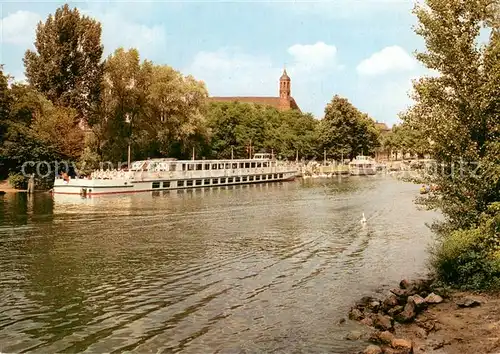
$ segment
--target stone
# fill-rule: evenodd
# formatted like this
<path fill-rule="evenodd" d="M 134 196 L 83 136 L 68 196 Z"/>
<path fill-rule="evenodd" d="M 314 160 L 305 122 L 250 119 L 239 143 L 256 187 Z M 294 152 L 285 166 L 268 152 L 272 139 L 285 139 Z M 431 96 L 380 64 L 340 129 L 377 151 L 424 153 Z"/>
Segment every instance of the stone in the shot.
<path fill-rule="evenodd" d="M 374 312 L 378 312 L 378 311 L 380 307 L 380 302 L 378 301 L 373 301 L 369 303 L 368 308 Z"/>
<path fill-rule="evenodd" d="M 378 300 L 374 298 L 369 296 L 364 296 L 357 302 L 356 303 L 355 307 L 362 310 L 368 307 L 369 307 L 370 303 L 377 301 Z"/>
<path fill-rule="evenodd" d="M 475 299 L 467 297 L 456 302 L 457 305 L 462 308 L 466 308 L 480 306 L 481 304 L 481 302 Z"/>
<path fill-rule="evenodd" d="M 392 321 L 393 321 L 391 317 L 380 314 L 378 314 L 374 316 L 373 320 L 373 324 L 375 328 L 382 330 L 391 330 L 393 327 Z"/>
<path fill-rule="evenodd" d="M 416 311 L 415 305 L 413 301 L 408 301 L 405 306 L 402 312 L 398 314 L 395 318 L 398 322 L 404 323 L 411 322 L 416 316 Z"/>
<path fill-rule="evenodd" d="M 384 346 L 381 348 L 383 353 L 386 354 L 398 354 L 398 351 L 394 349 L 389 346 Z"/>
<path fill-rule="evenodd" d="M 410 300 L 414 304 L 416 309 L 421 309 L 425 307 L 426 303 L 425 299 L 420 296 L 421 295 L 416 294 L 411 296 L 409 296 L 407 301 L 410 302 Z"/>
<path fill-rule="evenodd" d="M 363 352 L 363 354 L 382 354 L 382 350 L 379 346 L 373 345 L 369 345 Z"/>
<path fill-rule="evenodd" d="M 397 350 L 398 354 L 411 354 L 413 351 L 413 346 L 411 341 L 404 339 L 400 339 L 394 338 L 391 343 L 391 347 L 396 350 Z"/>
<path fill-rule="evenodd" d="M 393 317 L 397 315 L 403 311 L 404 307 L 399 305 L 394 307 L 387 312 L 389 316 Z"/>
<path fill-rule="evenodd" d="M 390 292 L 395 295 L 399 298 L 403 297 L 407 297 L 408 296 L 406 291 L 405 289 L 395 288 L 393 289 L 391 289 Z"/>
<path fill-rule="evenodd" d="M 438 304 L 442 302 L 443 302 L 443 298 L 440 296 L 434 293 L 431 293 L 424 299 L 426 303 L 431 304 Z"/>
<path fill-rule="evenodd" d="M 361 332 L 357 331 L 352 331 L 346 335 L 345 339 L 348 340 L 355 341 L 361 339 L 361 338 L 363 334 Z"/>
<path fill-rule="evenodd" d="M 370 327 L 374 326 L 373 325 L 373 321 L 370 317 L 366 317 L 359 321 L 360 323 Z"/>
<path fill-rule="evenodd" d="M 383 331 L 383 332 L 378 333 L 378 337 L 381 343 L 386 344 L 391 344 L 393 339 L 395 338 L 393 334 L 391 332 L 387 331 Z"/>
<path fill-rule="evenodd" d="M 398 297 L 396 295 L 392 294 L 389 295 L 389 296 L 385 298 L 382 304 L 382 307 L 387 311 L 391 308 L 395 306 L 399 305 Z"/>
<path fill-rule="evenodd" d="M 399 283 L 400 289 L 408 289 L 412 286 L 411 282 L 406 279 L 402 279 L 404 280 L 401 280 L 400 285 Z"/>
<path fill-rule="evenodd" d="M 352 308 L 349 313 L 349 319 L 357 321 L 361 320 L 363 318 L 363 314 L 360 310 L 356 308 Z"/>

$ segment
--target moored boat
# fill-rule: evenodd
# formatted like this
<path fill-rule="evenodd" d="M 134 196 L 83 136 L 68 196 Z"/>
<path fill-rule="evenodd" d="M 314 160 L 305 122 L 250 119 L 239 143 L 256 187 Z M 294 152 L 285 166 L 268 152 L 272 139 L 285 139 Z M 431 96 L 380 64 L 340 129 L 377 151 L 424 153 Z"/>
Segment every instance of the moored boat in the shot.
<path fill-rule="evenodd" d="M 298 172 L 292 165 L 275 160 L 270 154 L 257 154 L 251 159 L 211 160 L 189 160 L 151 159 L 133 162 L 128 170 L 104 170 L 95 171 L 87 178 L 70 178 L 66 175 L 62 177 L 57 176 L 54 182 L 53 194 L 72 194 L 89 196 L 98 195 L 143 192 L 162 190 L 197 188 L 207 187 L 293 180 Z"/>
<path fill-rule="evenodd" d="M 367 156 L 358 155 L 354 160 L 349 163 L 349 170 L 351 175 L 359 176 L 360 175 L 375 175 L 377 171 L 376 164 L 375 160 Z"/>

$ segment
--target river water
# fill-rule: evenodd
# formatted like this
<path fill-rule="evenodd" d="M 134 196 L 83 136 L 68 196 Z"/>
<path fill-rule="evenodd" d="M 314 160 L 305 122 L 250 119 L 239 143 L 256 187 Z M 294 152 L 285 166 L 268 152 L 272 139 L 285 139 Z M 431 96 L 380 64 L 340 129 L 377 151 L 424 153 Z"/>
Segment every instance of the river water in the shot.
<path fill-rule="evenodd" d="M 8 194 L 0 198 L 0 352 L 85 352 L 101 353 L 130 351 L 140 353 L 351 353 L 363 344 L 342 340 L 353 324 L 338 325 L 354 301 L 383 287 L 393 286 L 403 277 L 421 276 L 426 272 L 426 250 L 433 236 L 425 224 L 439 217 L 433 212 L 418 210 L 412 200 L 417 196 L 419 186 L 396 181 L 388 176 L 376 177 L 353 177 L 341 180 L 311 180 L 216 189 L 103 197 L 91 199 L 40 194 L 28 199 L 25 194 Z M 359 221 L 363 212 L 368 220 L 364 228 Z"/>

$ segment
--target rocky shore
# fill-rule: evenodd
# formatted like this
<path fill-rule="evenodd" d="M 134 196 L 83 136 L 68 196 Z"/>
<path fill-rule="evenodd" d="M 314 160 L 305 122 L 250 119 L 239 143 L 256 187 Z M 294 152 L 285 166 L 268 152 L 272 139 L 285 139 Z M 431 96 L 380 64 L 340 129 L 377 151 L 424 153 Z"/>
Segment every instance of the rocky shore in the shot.
<path fill-rule="evenodd" d="M 391 289 L 383 298 L 364 297 L 349 310 L 349 319 L 361 323 L 365 330 L 351 332 L 345 339 L 350 340 L 363 340 L 369 343 L 365 350 L 359 353 L 368 354 L 406 354 L 415 353 L 452 354 L 483 353 L 500 354 L 500 297 L 492 295 L 454 292 L 435 286 L 431 280 L 419 279 L 414 281 L 402 280 L 397 288 Z"/>

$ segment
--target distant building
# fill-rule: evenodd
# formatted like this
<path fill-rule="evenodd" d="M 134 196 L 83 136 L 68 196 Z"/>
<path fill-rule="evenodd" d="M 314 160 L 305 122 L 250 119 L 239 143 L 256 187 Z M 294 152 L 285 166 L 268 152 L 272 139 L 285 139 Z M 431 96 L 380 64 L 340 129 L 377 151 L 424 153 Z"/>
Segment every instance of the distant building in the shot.
<path fill-rule="evenodd" d="M 209 101 L 216 102 L 237 102 L 252 103 L 271 106 L 281 111 L 293 109 L 301 111 L 297 104 L 295 100 L 291 95 L 291 80 L 287 73 L 285 68 L 279 82 L 279 97 L 253 97 L 245 96 L 223 97 L 218 96 L 214 97 L 208 97 Z"/>
<path fill-rule="evenodd" d="M 384 135 L 391 131 L 391 130 L 385 123 L 381 122 L 375 121 L 375 127 L 378 128 L 382 135 Z"/>

